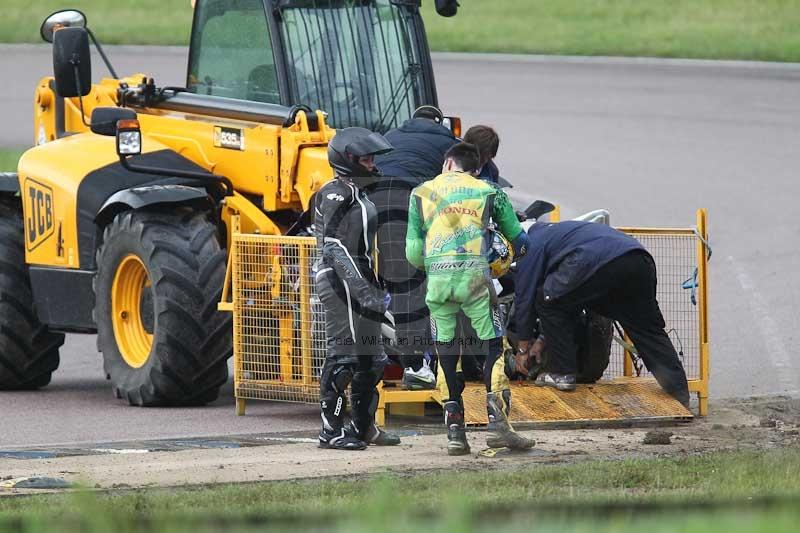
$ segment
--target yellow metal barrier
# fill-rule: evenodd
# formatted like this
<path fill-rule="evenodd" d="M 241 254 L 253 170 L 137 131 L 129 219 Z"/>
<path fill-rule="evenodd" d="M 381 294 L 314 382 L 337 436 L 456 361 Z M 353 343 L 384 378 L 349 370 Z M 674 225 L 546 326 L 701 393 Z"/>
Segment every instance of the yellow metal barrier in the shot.
<path fill-rule="evenodd" d="M 244 415 L 246 399 L 274 400 L 298 402 L 317 402 L 319 397 L 318 378 L 325 353 L 324 311 L 315 293 L 312 267 L 318 255 L 315 239 L 308 237 L 271 236 L 234 233 L 231 249 L 230 279 L 234 328 L 234 380 L 237 414 Z"/>
<path fill-rule="evenodd" d="M 618 228 L 640 241 L 655 259 L 658 273 L 657 299 L 666 323 L 666 329 L 677 350 L 686 370 L 690 391 L 698 394 L 700 416 L 705 416 L 707 412 L 709 371 L 708 309 L 707 292 L 707 214 L 705 208 L 697 211 L 696 228 Z M 603 378 L 635 375 L 628 355 L 616 342 L 612 349 L 611 362 Z M 693 304 L 691 296 L 692 291 L 696 297 Z M 697 268 L 696 282 L 693 274 Z M 644 370 L 642 376 L 649 376 Z"/>
<path fill-rule="evenodd" d="M 246 399 L 254 399 L 305 402 L 317 402 L 319 397 L 318 379 L 325 352 L 325 313 L 315 293 L 312 266 L 319 256 L 314 238 L 240 234 L 234 219 L 229 274 L 220 308 L 234 312 L 234 378 L 237 414 L 244 415 Z M 706 210 L 698 210 L 696 228 L 618 228 L 641 241 L 655 259 L 658 271 L 658 298 L 670 336 L 680 353 L 689 378 L 690 391 L 698 394 L 700 416 L 707 414 L 709 367 L 706 234 Z M 395 405 L 395 413 L 421 413 L 424 402 L 439 401 L 438 391 L 403 391 L 394 382 L 380 385 L 378 424 L 383 423 L 385 409 Z M 616 342 L 603 380 L 627 381 L 635 378 L 630 358 Z M 697 272 L 694 305 L 689 295 L 695 268 Z"/>

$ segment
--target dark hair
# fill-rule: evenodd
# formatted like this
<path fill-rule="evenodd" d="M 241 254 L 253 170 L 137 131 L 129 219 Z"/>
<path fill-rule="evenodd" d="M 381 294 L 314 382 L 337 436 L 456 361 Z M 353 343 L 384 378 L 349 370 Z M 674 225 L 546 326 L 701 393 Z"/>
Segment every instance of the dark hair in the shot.
<path fill-rule="evenodd" d="M 478 149 L 475 145 L 465 142 L 460 142 L 450 147 L 444 156 L 445 160 L 451 159 L 465 172 L 472 172 L 477 171 L 480 167 L 480 154 Z"/>
<path fill-rule="evenodd" d="M 480 167 L 483 167 L 488 161 L 496 156 L 499 146 L 499 137 L 497 133 L 492 127 L 484 125 L 477 125 L 471 127 L 466 133 L 463 139 L 465 142 L 473 144 L 478 148 L 480 155 Z"/>

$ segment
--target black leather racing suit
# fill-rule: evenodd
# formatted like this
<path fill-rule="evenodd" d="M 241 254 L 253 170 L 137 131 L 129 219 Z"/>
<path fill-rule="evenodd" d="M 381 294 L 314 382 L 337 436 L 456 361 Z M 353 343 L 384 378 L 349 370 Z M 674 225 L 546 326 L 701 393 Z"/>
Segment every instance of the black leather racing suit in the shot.
<path fill-rule="evenodd" d="M 340 177 L 329 182 L 318 191 L 315 202 L 315 232 L 321 254 L 315 277 L 317 293 L 326 311 L 327 351 L 320 378 L 320 395 L 324 432 L 339 433 L 343 428 L 347 385 L 351 384 L 352 419 L 356 429 L 363 434 L 373 423 L 378 400 L 376 385 L 381 378 L 386 361 L 380 330 L 382 317 L 385 311 L 384 294 L 374 273 L 373 257 L 377 218 L 376 208 L 364 192 L 347 179 Z"/>

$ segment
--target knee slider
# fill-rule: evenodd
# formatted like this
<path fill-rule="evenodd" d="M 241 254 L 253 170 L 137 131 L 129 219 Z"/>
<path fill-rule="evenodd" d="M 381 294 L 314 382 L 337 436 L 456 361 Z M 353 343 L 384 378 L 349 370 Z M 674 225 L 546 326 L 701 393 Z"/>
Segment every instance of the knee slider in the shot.
<path fill-rule="evenodd" d="M 335 391 L 340 394 L 344 394 L 347 388 L 353 380 L 353 370 L 347 367 L 338 367 L 333 373 L 332 385 Z"/>

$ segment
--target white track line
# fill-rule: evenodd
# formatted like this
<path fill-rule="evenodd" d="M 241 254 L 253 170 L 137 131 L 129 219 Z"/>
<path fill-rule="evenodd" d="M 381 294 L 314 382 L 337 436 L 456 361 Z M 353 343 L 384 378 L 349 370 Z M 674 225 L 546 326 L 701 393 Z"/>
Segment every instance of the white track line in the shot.
<path fill-rule="evenodd" d="M 728 260 L 734 268 L 737 280 L 744 291 L 749 302 L 754 324 L 758 327 L 760 340 L 766 348 L 767 354 L 777 374 L 776 378 L 782 390 L 775 392 L 793 393 L 800 388 L 800 379 L 787 349 L 783 342 L 783 332 L 771 315 L 769 305 L 742 264 L 736 261 L 732 256 L 727 256 Z"/>

